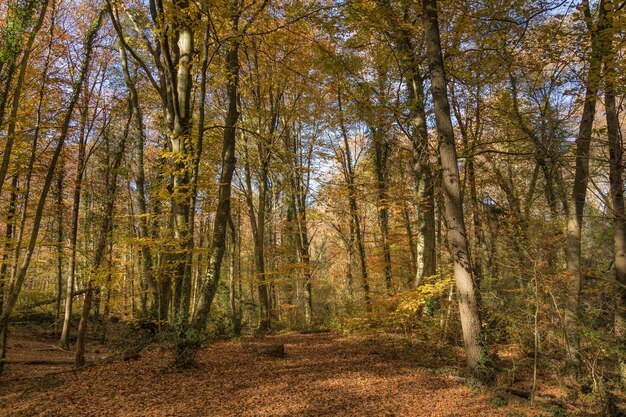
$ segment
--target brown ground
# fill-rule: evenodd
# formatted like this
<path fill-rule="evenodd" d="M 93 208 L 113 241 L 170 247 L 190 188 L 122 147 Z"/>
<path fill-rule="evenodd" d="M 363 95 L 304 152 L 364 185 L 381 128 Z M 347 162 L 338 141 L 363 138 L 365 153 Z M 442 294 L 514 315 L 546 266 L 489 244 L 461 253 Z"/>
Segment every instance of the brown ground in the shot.
<path fill-rule="evenodd" d="M 442 357 L 441 352 L 422 346 L 411 346 L 412 355 L 406 355 L 407 348 L 394 339 L 343 337 L 331 333 L 302 335 L 293 333 L 252 340 L 215 342 L 201 351 L 198 368 L 181 372 L 163 371 L 171 358 L 168 350 L 156 346 L 145 351 L 137 361 L 95 365 L 77 373 L 71 372 L 71 364 L 50 365 L 9 363 L 6 371 L 0 378 L 0 414 L 14 416 L 172 416 L 289 415 L 324 416 L 328 415 L 443 416 L 503 416 L 508 417 L 550 415 L 540 408 L 531 410 L 528 403 L 510 399 L 495 401 L 493 393 L 481 392 L 464 385 L 462 380 L 439 370 L 428 367 L 430 363 L 445 362 L 450 372 L 458 365 L 458 358 Z M 38 359 L 70 362 L 73 356 L 53 346 L 53 340 L 39 341 L 16 337 L 11 344 L 8 358 L 11 362 Z M 287 355 L 283 358 L 274 358 L 258 355 L 250 346 L 259 343 L 284 343 Z M 107 355 L 91 346 L 90 360 Z"/>

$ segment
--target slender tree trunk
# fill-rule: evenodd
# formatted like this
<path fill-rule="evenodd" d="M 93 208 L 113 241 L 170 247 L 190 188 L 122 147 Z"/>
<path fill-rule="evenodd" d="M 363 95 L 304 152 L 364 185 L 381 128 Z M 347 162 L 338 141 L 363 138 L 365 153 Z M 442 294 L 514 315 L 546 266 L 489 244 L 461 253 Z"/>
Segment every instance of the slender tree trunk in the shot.
<path fill-rule="evenodd" d="M 346 268 L 345 272 L 346 278 L 346 285 L 348 290 L 348 294 L 351 300 L 353 295 L 353 283 L 354 279 L 352 269 L 354 246 L 354 235 L 355 237 L 353 219 L 351 216 L 349 219 L 349 234 L 347 238 L 346 247 Z"/>
<path fill-rule="evenodd" d="M 338 97 L 341 132 L 344 144 L 344 156 L 343 167 L 346 184 L 348 188 L 348 195 L 350 218 L 353 226 L 352 231 L 355 234 L 353 240 L 355 244 L 359 259 L 361 285 L 366 312 L 371 313 L 372 309 L 365 247 L 358 208 L 354 169 L 348 135 L 343 118 L 343 112 L 341 98 L 341 93 Z"/>
<path fill-rule="evenodd" d="M 580 370 L 580 338 L 578 326 L 580 297 L 582 277 L 582 252 L 581 245 L 583 217 L 589 178 L 589 158 L 592 130 L 595 113 L 601 68 L 604 53 L 601 40 L 601 33 L 605 26 L 605 1 L 601 0 L 599 6 L 599 15 L 596 29 L 590 29 L 592 42 L 583 108 L 576 143 L 576 163 L 574 180 L 567 218 L 566 241 L 566 262 L 569 278 L 566 290 L 567 294 L 564 309 L 564 327 L 566 338 L 566 350 L 568 362 L 568 366 L 572 372 L 577 375 Z M 590 14 L 588 1 L 584 1 L 582 6 L 585 14 L 590 18 Z"/>
<path fill-rule="evenodd" d="M 93 295 L 93 289 L 91 280 L 89 280 L 87 284 L 87 291 L 85 297 L 77 334 L 77 338 L 75 350 L 75 367 L 78 368 L 85 366 L 85 347 L 87 331 L 87 325 L 89 313 L 91 307 Z"/>
<path fill-rule="evenodd" d="M 236 228 L 231 216 L 229 219 L 230 232 L 230 245 L 229 282 L 229 306 L 234 335 L 238 337 L 241 333 L 241 320 L 242 320 L 240 307 L 241 303 L 241 291 L 237 295 L 238 285 L 240 282 L 240 272 L 238 268 L 240 242 L 240 220 L 238 216 L 238 223 Z"/>
<path fill-rule="evenodd" d="M 385 283 L 387 292 L 390 293 L 393 288 L 391 260 L 391 252 L 389 240 L 389 217 L 388 176 L 388 157 L 390 145 L 385 137 L 382 136 L 386 133 L 379 128 L 371 129 L 375 153 L 375 163 L 377 198 L 377 208 L 379 228 L 381 235 L 383 255 L 384 271 Z"/>
<path fill-rule="evenodd" d="M 105 291 L 104 307 L 102 317 L 102 323 L 100 339 L 100 343 L 103 344 L 106 342 L 108 334 L 108 324 L 110 312 L 111 288 L 113 277 L 113 227 L 112 222 L 109 226 L 109 238 L 107 266 L 107 275 L 105 287 Z"/>
<path fill-rule="evenodd" d="M 313 308 L 312 285 L 312 274 L 310 262 L 310 244 L 308 232 L 306 200 L 306 193 L 303 187 L 298 187 L 299 191 L 296 201 L 298 236 L 297 240 L 303 277 L 305 296 L 305 319 L 307 324 L 313 323 Z"/>
<path fill-rule="evenodd" d="M 614 236 L 614 260 L 616 285 L 615 316 L 614 322 L 615 334 L 622 343 L 626 343 L 626 213 L 624 201 L 623 156 L 623 146 L 620 132 L 615 93 L 616 62 L 611 38 L 609 45 L 608 59 L 605 65 L 605 107 L 609 153 L 610 157 L 609 162 L 610 192 L 613 214 Z M 626 381 L 626 361 L 621 357 L 620 362 L 620 376 L 622 381 Z"/>
<path fill-rule="evenodd" d="M 417 249 L 410 210 L 406 200 L 402 198 L 402 216 L 404 223 L 410 252 L 410 266 L 411 266 L 409 278 L 407 285 L 409 288 L 413 286 L 414 280 L 417 275 L 418 269 Z M 400 175 L 402 183 L 406 183 L 405 173 L 402 167 L 400 169 Z"/>
<path fill-rule="evenodd" d="M 64 238 L 63 227 L 64 220 L 63 211 L 63 184 L 65 167 L 62 162 L 57 177 L 57 185 L 56 189 L 57 193 L 57 296 L 55 312 L 55 335 L 59 335 L 59 322 L 61 313 L 61 309 L 63 288 L 63 242 Z"/>
<path fill-rule="evenodd" d="M 138 216 L 138 235 L 142 242 L 140 246 L 142 259 L 142 279 L 144 280 L 149 292 L 148 297 L 151 303 L 150 309 L 156 309 L 158 305 L 157 296 L 157 287 L 153 273 L 153 255 L 150 246 L 144 242 L 150 238 L 147 218 L 148 214 L 146 191 L 144 160 L 145 132 L 143 120 L 143 114 L 139 102 L 139 98 L 135 83 L 130 74 L 127 55 L 124 47 L 120 46 L 119 49 L 124 77 L 125 83 L 129 91 L 130 98 L 130 102 L 134 110 L 134 115 L 136 135 L 135 146 L 135 156 L 134 161 L 136 165 L 134 198 L 137 204 Z"/>
<path fill-rule="evenodd" d="M 268 290 L 268 283 L 266 278 L 265 253 L 266 210 L 268 197 L 268 165 L 269 161 L 265 156 L 266 153 L 264 144 L 258 144 L 259 151 L 260 165 L 258 179 L 258 198 L 256 206 L 253 197 L 254 193 L 252 183 L 252 177 L 249 154 L 246 140 L 246 158 L 244 166 L 245 172 L 246 189 L 245 196 L 248 209 L 248 213 L 253 239 L 253 247 L 255 274 L 260 304 L 259 319 L 259 331 L 268 330 L 271 326 L 270 294 Z"/>
<path fill-rule="evenodd" d="M 231 184 L 236 162 L 235 149 L 237 132 L 236 127 L 239 117 L 239 112 L 237 108 L 239 76 L 239 53 L 240 39 L 239 35 L 235 35 L 228 41 L 226 60 L 228 73 L 227 82 L 228 111 L 226 117 L 223 138 L 222 163 L 219 183 L 218 204 L 215 216 L 208 267 L 205 281 L 202 287 L 192 322 L 192 327 L 199 331 L 204 332 L 207 324 L 210 310 L 219 282 L 221 267 L 225 249 L 227 224 L 230 212 L 231 200 Z M 233 33 L 237 34 L 239 25 L 239 18 L 241 11 L 238 5 L 234 4 L 231 20 Z"/>
<path fill-rule="evenodd" d="M 254 245 L 255 265 L 258 284 L 258 290 L 261 309 L 260 310 L 260 320 L 259 329 L 263 331 L 271 328 L 271 306 L 269 289 L 269 284 L 266 273 L 265 244 L 266 216 L 266 212 L 268 184 L 268 167 L 266 161 L 263 161 L 259 180 L 260 184 L 258 205 L 255 233 Z M 254 217 L 254 208 L 252 205 L 251 210 L 251 216 Z"/>
<path fill-rule="evenodd" d="M 102 221 L 99 237 L 95 250 L 92 267 L 90 273 L 87 285 L 87 291 L 84 302 L 77 337 L 75 356 L 75 368 L 82 368 L 85 364 L 85 351 L 86 337 L 90 311 L 94 290 L 94 277 L 101 273 L 100 269 L 103 263 L 108 243 L 112 234 L 112 227 L 113 215 L 117 186 L 118 172 L 124 156 L 125 147 L 133 114 L 133 108 L 129 105 L 129 119 L 126 124 L 124 133 L 116 151 L 111 165 L 110 170 L 107 174 L 106 189 L 106 201 L 104 209 L 104 217 Z"/>
<path fill-rule="evenodd" d="M 17 206 L 17 193 L 18 177 L 16 174 L 11 181 L 11 191 L 8 209 L 7 211 L 4 250 L 0 266 L 0 311 L 2 311 L 4 306 L 5 293 L 7 292 L 7 288 L 10 288 L 9 283 L 9 276 L 8 272 L 9 264 L 9 255 L 14 245 L 15 226 Z M 0 335 L 0 374 L 3 370 L 7 347 L 8 329 L 6 328 L 1 330 Z"/>
<path fill-rule="evenodd" d="M 494 375 L 489 367 L 487 349 L 482 331 L 478 290 L 474 281 L 468 242 L 464 220 L 454 135 L 448 98 L 438 21 L 437 0 L 423 0 L 425 38 L 431 83 L 431 89 L 439 141 L 439 154 L 442 170 L 442 183 L 444 195 L 445 216 L 449 249 L 453 261 L 455 278 L 458 294 L 460 315 L 468 369 L 473 376 L 484 382 L 490 382 Z"/>
<path fill-rule="evenodd" d="M 82 186 L 83 177 L 86 170 L 86 142 L 85 131 L 87 112 L 87 106 L 84 107 L 81 117 L 81 132 L 79 138 L 78 158 L 74 186 L 72 210 L 72 218 L 70 236 L 70 249 L 69 270 L 67 278 L 66 288 L 65 311 L 60 343 L 61 348 L 67 350 L 70 348 L 71 321 L 73 302 L 73 295 L 76 278 L 77 250 L 77 244 Z"/>

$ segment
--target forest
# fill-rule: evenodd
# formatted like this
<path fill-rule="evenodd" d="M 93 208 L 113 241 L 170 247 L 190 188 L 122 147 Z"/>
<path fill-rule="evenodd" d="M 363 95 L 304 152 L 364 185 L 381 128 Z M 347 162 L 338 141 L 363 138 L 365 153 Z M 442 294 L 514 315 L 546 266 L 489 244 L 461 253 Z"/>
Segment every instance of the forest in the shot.
<path fill-rule="evenodd" d="M 1 0 L 0 9 L 0 416 L 406 415 L 423 416 L 626 416 L 626 223 L 623 133 L 626 121 L 626 0 Z"/>

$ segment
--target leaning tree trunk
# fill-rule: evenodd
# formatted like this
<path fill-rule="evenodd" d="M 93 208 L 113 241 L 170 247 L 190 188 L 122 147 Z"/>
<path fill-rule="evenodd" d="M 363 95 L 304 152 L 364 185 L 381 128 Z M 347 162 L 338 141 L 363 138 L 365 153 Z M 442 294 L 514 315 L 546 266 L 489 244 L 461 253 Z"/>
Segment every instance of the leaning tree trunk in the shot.
<path fill-rule="evenodd" d="M 239 112 L 237 108 L 240 63 L 239 65 L 239 56 L 240 36 L 233 35 L 228 42 L 226 60 L 228 73 L 227 84 L 228 109 L 225 121 L 223 139 L 222 162 L 219 185 L 217 210 L 215 216 L 209 260 L 209 264 L 206 275 L 206 280 L 202 286 L 192 321 L 192 327 L 198 331 L 205 332 L 210 310 L 219 282 L 221 267 L 225 251 L 227 229 L 231 203 L 231 185 L 236 163 L 236 127 L 239 117 Z M 232 29 L 235 34 L 238 32 L 240 9 L 234 4 L 232 18 Z"/>
<path fill-rule="evenodd" d="M 20 105 L 21 92 L 27 72 L 29 59 L 38 33 L 44 21 L 47 12 L 48 4 L 48 0 L 41 1 L 41 9 L 38 18 L 30 32 L 21 60 L 17 79 L 14 88 L 11 110 L 8 118 L 8 122 L 6 140 L 2 160 L 0 163 L 0 194 L 8 171 L 13 146 L 15 142 L 15 131 L 18 120 L 17 116 Z M 14 69 L 11 69 L 10 76 L 4 89 L 2 100 L 0 103 L 0 126 L 1 126 L 12 78 Z M 26 19 L 22 23 L 27 27 L 26 22 L 32 18 L 32 13 L 36 2 L 31 2 L 26 4 L 26 9 L 22 11 L 21 16 L 16 18 L 16 25 L 20 25 L 19 19 Z M 17 37 L 19 40 L 19 33 L 23 29 L 19 28 Z M 14 63 L 10 62 L 10 67 L 13 68 Z"/>
<path fill-rule="evenodd" d="M 481 325 L 481 320 L 478 289 L 474 283 L 468 240 L 464 221 L 454 134 L 450 112 L 441 46 L 438 18 L 437 0 L 423 0 L 425 36 L 431 81 L 431 88 L 439 142 L 439 155 L 441 163 L 447 237 L 454 268 L 454 273 L 458 294 L 459 308 L 468 369 L 473 376 L 484 382 L 490 382 L 494 376 L 487 360 L 488 353 Z"/>

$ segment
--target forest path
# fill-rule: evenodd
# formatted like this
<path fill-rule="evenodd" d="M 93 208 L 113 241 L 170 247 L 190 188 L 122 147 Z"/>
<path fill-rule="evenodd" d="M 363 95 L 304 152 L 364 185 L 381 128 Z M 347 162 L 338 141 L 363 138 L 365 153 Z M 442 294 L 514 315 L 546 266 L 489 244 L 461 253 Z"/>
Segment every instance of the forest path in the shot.
<path fill-rule="evenodd" d="M 0 415 L 20 416 L 219 416 L 242 415 L 345 415 L 476 416 L 524 416 L 530 410 L 523 404 L 509 404 L 505 407 L 497 407 L 490 399 L 493 395 L 476 391 L 464 385 L 460 380 L 427 366 L 444 363 L 453 371 L 457 359 L 444 357 L 435 348 L 411 345 L 410 354 L 401 339 L 383 338 L 343 337 L 333 334 L 300 334 L 292 333 L 256 339 L 218 341 L 204 348 L 200 354 L 198 368 L 179 372 L 163 371 L 171 358 L 168 350 L 155 346 L 143 352 L 139 360 L 94 366 L 77 373 L 68 372 L 31 380 L 24 389 L 24 381 L 10 382 L 18 365 L 8 364 L 6 373 L 0 377 Z M 273 358 L 257 354 L 252 346 L 258 344 L 284 343 L 286 352 L 285 358 Z M 29 365 L 34 372 L 42 372 L 39 365 Z"/>

